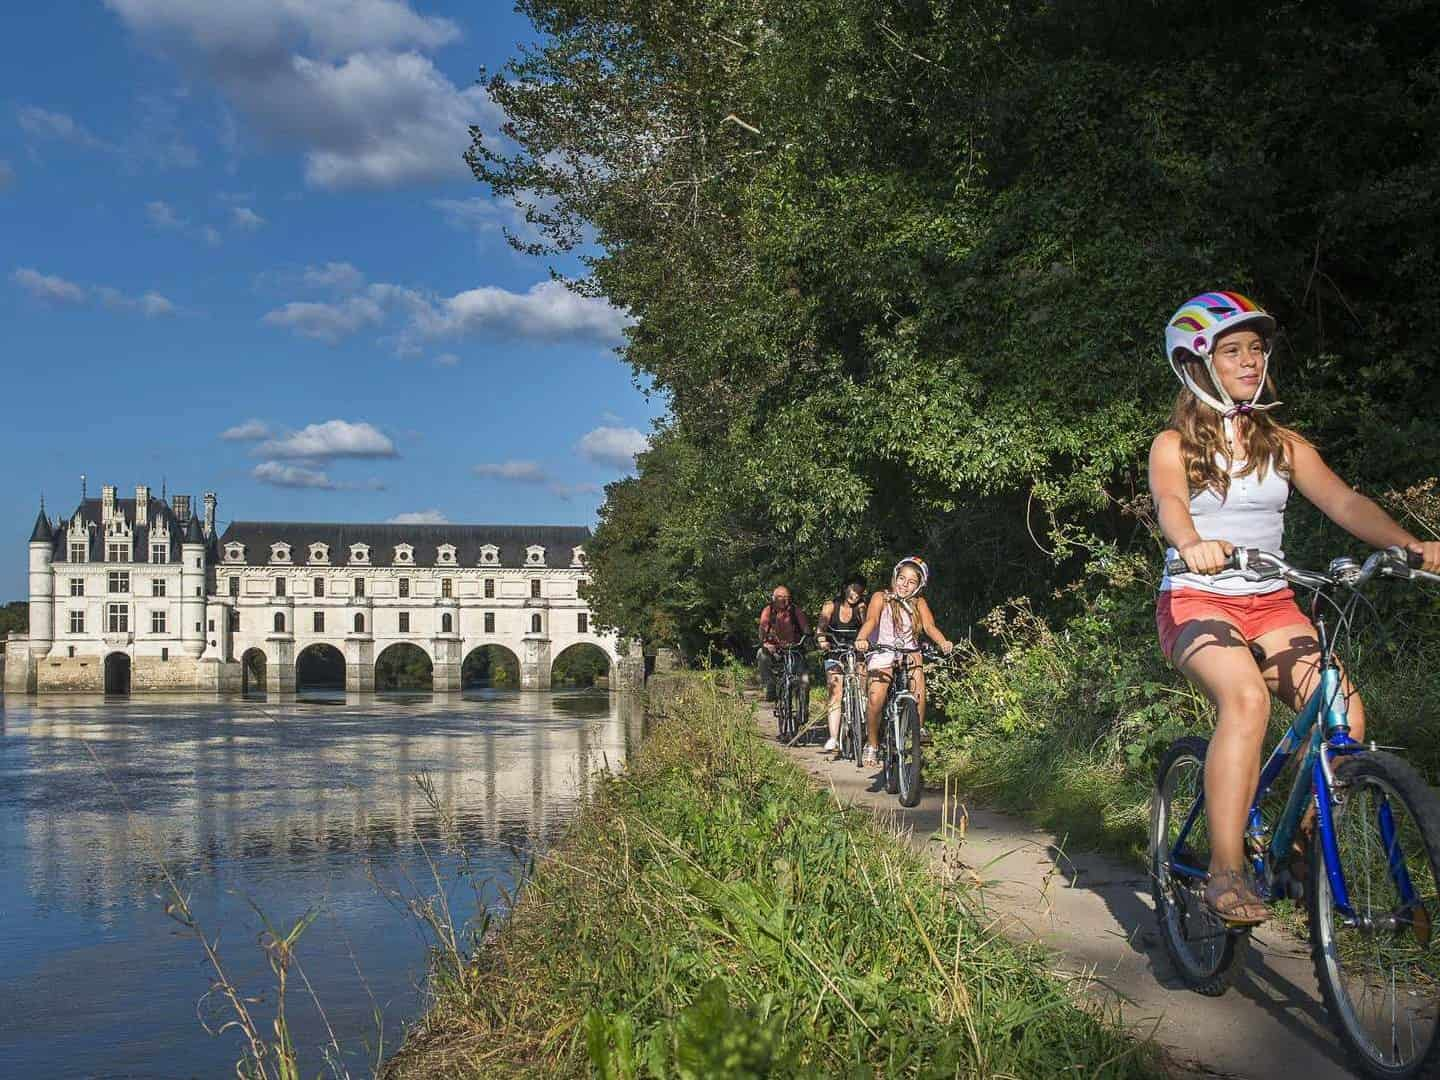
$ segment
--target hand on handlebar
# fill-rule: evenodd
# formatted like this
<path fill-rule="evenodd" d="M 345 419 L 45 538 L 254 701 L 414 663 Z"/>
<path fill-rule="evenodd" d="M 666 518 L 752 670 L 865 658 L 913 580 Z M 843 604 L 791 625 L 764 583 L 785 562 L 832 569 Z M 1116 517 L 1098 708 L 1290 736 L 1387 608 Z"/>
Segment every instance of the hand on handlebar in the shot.
<path fill-rule="evenodd" d="M 1408 551 L 1414 555 L 1418 555 L 1421 561 L 1418 566 L 1414 557 L 1410 561 L 1412 569 L 1421 569 L 1430 573 L 1440 573 L 1440 542 L 1434 541 L 1418 542 L 1407 545 Z"/>
<path fill-rule="evenodd" d="M 1230 566 L 1229 561 L 1235 549 L 1233 544 L 1222 540 L 1199 540 L 1177 550 L 1190 573 L 1212 575 L 1220 572 Z"/>

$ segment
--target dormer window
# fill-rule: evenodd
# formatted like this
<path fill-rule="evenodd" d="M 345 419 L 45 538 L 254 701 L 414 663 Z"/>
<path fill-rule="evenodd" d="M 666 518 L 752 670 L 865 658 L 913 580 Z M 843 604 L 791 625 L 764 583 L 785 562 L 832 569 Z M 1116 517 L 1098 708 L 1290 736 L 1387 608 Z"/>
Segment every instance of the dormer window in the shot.
<path fill-rule="evenodd" d="M 237 564 L 245 562 L 245 544 L 238 542 L 231 542 L 226 544 L 224 552 L 224 561 L 227 563 L 235 563 Z"/>
<path fill-rule="evenodd" d="M 394 553 L 394 559 L 395 563 L 405 565 L 413 564 L 413 546 L 406 544 L 401 544 L 395 546 Z"/>
<path fill-rule="evenodd" d="M 583 546 L 577 546 L 572 549 L 572 558 L 571 567 L 583 567 L 586 563 L 585 551 Z"/>
<path fill-rule="evenodd" d="M 291 548 L 289 544 L 282 542 L 276 542 L 270 546 L 270 563 L 278 563 L 287 564 L 291 562 Z"/>
<path fill-rule="evenodd" d="M 538 545 L 532 545 L 527 547 L 526 556 L 526 566 L 545 566 L 545 547 Z"/>
<path fill-rule="evenodd" d="M 368 545 L 359 543 L 350 545 L 349 554 L 349 561 L 353 564 L 369 564 L 370 560 L 370 550 Z"/>
<path fill-rule="evenodd" d="M 453 566 L 456 562 L 456 549 L 453 545 L 447 544 L 439 546 L 437 550 L 437 562 L 442 565 Z"/>
<path fill-rule="evenodd" d="M 480 565 L 499 565 L 499 550 L 497 546 L 490 544 L 482 546 L 480 550 Z"/>
<path fill-rule="evenodd" d="M 313 564 L 328 564 L 330 558 L 328 545 L 321 543 L 312 543 L 309 548 L 309 562 Z"/>

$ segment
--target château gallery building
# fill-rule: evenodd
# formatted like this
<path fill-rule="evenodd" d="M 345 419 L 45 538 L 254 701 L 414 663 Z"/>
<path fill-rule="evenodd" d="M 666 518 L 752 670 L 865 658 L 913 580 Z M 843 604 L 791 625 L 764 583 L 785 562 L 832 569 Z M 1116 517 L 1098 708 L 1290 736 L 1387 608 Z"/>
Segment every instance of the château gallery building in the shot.
<path fill-rule="evenodd" d="M 376 658 L 395 645 L 413 645 L 429 658 L 435 692 L 459 690 L 463 662 L 476 649 L 498 645 L 516 655 L 522 688 L 548 689 L 554 660 L 573 645 L 595 645 L 609 659 L 612 685 L 632 685 L 643 668 L 638 649 L 623 648 L 613 635 L 595 632 L 579 589 L 586 577 L 584 548 L 589 529 L 557 526 L 360 524 L 236 521 L 216 535 L 217 496 L 206 492 L 198 515 L 185 495 L 156 499 L 144 485 L 128 500 L 107 484 L 99 500 L 84 498 L 68 519 L 51 522 L 42 507 L 29 540 L 29 633 L 10 635 L 3 672 L 8 693 L 190 691 L 287 693 L 296 690 L 297 661 L 308 649 L 330 647 L 344 657 L 346 691 L 374 690 Z"/>

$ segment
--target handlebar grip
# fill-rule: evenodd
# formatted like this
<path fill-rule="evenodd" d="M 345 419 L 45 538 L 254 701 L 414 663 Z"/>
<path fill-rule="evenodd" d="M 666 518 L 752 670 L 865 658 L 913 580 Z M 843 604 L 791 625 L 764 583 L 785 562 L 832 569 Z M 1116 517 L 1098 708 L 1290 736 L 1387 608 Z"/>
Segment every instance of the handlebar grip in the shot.
<path fill-rule="evenodd" d="M 1422 552 L 1417 552 L 1408 548 L 1405 549 L 1406 563 L 1409 569 L 1414 570 L 1421 570 L 1424 566 L 1424 556 Z"/>
<path fill-rule="evenodd" d="M 1256 564 L 1257 558 L 1261 553 L 1261 549 L 1249 549 L 1235 548 L 1227 559 L 1219 572 L 1243 570 Z M 1178 555 L 1167 560 L 1165 566 L 1166 573 L 1172 575 L 1190 572 L 1188 565 L 1183 558 Z"/>

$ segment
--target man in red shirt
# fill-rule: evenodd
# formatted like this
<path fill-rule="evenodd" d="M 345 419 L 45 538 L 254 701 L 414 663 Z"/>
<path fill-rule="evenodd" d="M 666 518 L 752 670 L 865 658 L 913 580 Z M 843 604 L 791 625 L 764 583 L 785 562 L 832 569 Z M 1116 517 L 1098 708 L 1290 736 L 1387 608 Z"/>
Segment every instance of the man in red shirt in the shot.
<path fill-rule="evenodd" d="M 762 610 L 759 620 L 761 648 L 757 656 L 758 673 L 768 701 L 775 701 L 776 689 L 774 684 L 775 662 L 782 647 L 796 644 L 810 632 L 805 614 L 793 603 L 790 591 L 785 585 L 778 585 L 772 593 L 771 602 Z"/>

